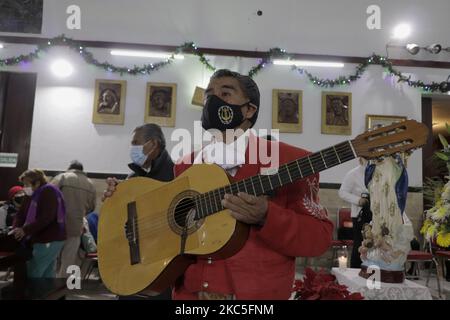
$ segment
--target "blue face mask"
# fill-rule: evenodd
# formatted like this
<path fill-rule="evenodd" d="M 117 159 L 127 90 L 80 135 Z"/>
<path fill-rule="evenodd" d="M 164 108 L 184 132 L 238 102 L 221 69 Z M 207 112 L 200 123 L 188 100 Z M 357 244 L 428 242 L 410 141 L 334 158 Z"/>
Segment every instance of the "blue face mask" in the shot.
<path fill-rule="evenodd" d="M 130 157 L 133 163 L 134 163 L 142 167 L 146 161 L 148 157 L 148 155 L 145 155 L 143 152 L 143 145 L 136 145 L 138 146 L 132 145 L 130 149 Z"/>

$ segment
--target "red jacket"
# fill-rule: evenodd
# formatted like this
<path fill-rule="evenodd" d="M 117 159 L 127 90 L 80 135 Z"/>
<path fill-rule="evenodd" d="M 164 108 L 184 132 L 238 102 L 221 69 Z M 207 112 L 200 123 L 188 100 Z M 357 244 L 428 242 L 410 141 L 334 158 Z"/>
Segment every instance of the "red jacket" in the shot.
<path fill-rule="evenodd" d="M 189 266 L 182 279 L 173 290 L 173 299 L 197 299 L 197 292 L 204 291 L 219 293 L 234 294 L 237 299 L 288 299 L 291 294 L 295 273 L 295 256 L 310 257 L 322 255 L 329 247 L 332 238 L 333 224 L 327 219 L 326 210 L 318 204 L 319 175 L 315 174 L 276 190 L 276 195 L 269 200 L 268 209 L 265 224 L 261 227 L 252 226 L 250 232 L 248 240 L 239 252 L 228 259 L 210 261 L 198 258 L 196 263 Z M 279 142 L 279 159 L 280 165 L 308 155 L 307 151 Z M 270 166 L 261 164 L 259 160 L 257 164 L 246 164 L 240 167 L 233 179 L 237 181 L 259 174 L 261 168 Z M 175 176 L 179 175 L 192 165 L 180 162 L 174 166 Z M 258 140 L 258 147 L 263 143 L 267 143 L 269 151 L 274 142 L 249 136 Z M 246 163 L 249 162 L 249 148 L 246 150 Z M 193 159 L 194 155 L 188 155 Z"/>

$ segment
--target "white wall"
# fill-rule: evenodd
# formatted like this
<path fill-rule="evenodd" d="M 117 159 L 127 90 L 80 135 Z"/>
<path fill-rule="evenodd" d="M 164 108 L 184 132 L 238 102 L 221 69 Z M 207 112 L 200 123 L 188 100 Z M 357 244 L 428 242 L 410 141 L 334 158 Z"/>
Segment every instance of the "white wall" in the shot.
<path fill-rule="evenodd" d="M 388 30 L 368 31 L 365 27 L 365 7 L 378 1 L 310 1 L 174 1 L 129 1 L 125 9 L 123 1 L 63 1 L 45 0 L 44 35 L 49 37 L 64 33 L 78 39 L 107 40 L 176 45 L 186 41 L 196 41 L 200 46 L 236 49 L 254 49 L 263 50 L 276 46 L 285 47 L 288 51 L 369 56 L 373 51 L 383 54 Z M 201 108 L 190 105 L 194 86 L 206 86 L 210 73 L 193 57 L 188 57 L 150 76 L 129 77 L 109 74 L 84 63 L 79 56 L 63 48 L 54 48 L 42 59 L 30 65 L 6 68 L 11 71 L 38 72 L 38 77 L 30 155 L 30 166 L 51 170 L 64 170 L 70 160 L 76 158 L 84 163 L 87 171 L 127 173 L 128 149 L 132 130 L 144 121 L 146 82 L 177 82 L 177 100 L 176 127 L 191 129 L 193 121 L 200 119 Z M 365 130 L 365 114 L 403 115 L 416 120 L 421 120 L 421 91 L 397 84 L 395 79 L 386 78 L 380 66 L 371 66 L 362 79 L 348 87 L 335 88 L 334 91 L 350 91 L 353 95 L 353 136 L 321 135 L 320 130 L 321 92 L 328 89 L 314 87 L 303 77 L 282 66 L 271 66 L 255 77 L 261 92 L 261 111 L 256 128 L 271 128 L 272 88 L 303 89 L 303 134 L 281 134 L 282 141 L 314 151 L 353 137 Z M 383 21 L 393 23 L 395 14 L 400 18 L 414 17 L 414 21 L 421 28 L 416 35 L 442 41 L 449 24 L 441 10 L 450 9 L 449 1 L 435 1 L 424 3 L 417 1 L 397 1 L 389 6 L 382 1 Z M 105 79 L 122 79 L 127 81 L 125 124 L 121 126 L 92 125 L 92 114 L 95 79 Z M 209 57 L 214 65 L 246 73 L 257 60 L 225 57 Z M 56 78 L 49 72 L 49 64 L 57 57 L 64 57 L 73 63 L 76 71 L 69 79 L 61 80 Z M 83 30 L 69 32 L 65 27 L 65 8 L 70 4 L 80 4 L 82 8 Z M 441 81 L 448 77 L 448 70 L 412 68 L 399 68 L 425 81 Z M 357 163 L 353 161 L 322 173 L 321 182 L 340 183 L 345 173 Z M 421 151 L 415 151 L 409 164 L 410 186 L 421 186 Z M 122 65 L 144 64 L 149 61 L 131 58 L 111 57 L 107 50 L 92 49 L 98 59 Z M 319 76 L 331 78 L 354 72 L 354 65 L 349 64 L 343 69 L 308 69 Z M 32 46 L 9 45 L 0 52 L 0 58 L 31 51 Z M 169 141 L 172 128 L 164 128 L 164 133 Z M 265 11 L 261 18 L 252 13 L 258 9 Z M 399 3 L 409 3 L 402 11 Z M 433 21 L 421 20 L 432 15 Z M 168 141 L 169 150 L 175 144 Z"/>

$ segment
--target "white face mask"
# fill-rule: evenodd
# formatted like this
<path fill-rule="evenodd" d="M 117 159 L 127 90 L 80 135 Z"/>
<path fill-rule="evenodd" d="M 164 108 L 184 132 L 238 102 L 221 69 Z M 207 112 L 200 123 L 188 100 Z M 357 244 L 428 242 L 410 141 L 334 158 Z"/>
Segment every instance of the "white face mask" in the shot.
<path fill-rule="evenodd" d="M 31 187 L 24 187 L 23 190 L 27 196 L 31 196 L 33 193 L 33 191 Z"/>
<path fill-rule="evenodd" d="M 148 155 L 145 155 L 143 152 L 143 145 L 136 145 L 138 146 L 132 145 L 130 148 L 130 157 L 133 163 L 134 163 L 142 167 L 146 161 L 148 157 Z"/>

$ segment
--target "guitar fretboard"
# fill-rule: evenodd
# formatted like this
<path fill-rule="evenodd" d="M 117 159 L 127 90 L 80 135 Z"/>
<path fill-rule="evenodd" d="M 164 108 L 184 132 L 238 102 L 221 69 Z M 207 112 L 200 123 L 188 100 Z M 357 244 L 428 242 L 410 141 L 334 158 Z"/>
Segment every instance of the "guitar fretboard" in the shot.
<path fill-rule="evenodd" d="M 239 192 L 244 192 L 256 196 L 266 194 L 274 190 L 296 181 L 353 159 L 356 157 L 350 141 L 344 142 L 280 166 L 275 174 L 260 174 L 205 193 L 197 196 L 194 199 L 196 210 L 196 215 L 195 219 L 198 220 L 220 211 L 225 210 L 221 203 L 225 194 L 236 194 Z"/>

